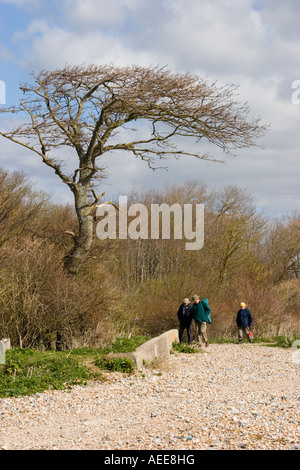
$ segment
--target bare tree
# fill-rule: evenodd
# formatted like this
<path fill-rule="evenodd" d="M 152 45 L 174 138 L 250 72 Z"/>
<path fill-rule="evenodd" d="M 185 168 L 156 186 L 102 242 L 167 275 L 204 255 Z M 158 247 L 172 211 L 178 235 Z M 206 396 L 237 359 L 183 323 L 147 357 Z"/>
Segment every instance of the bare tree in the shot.
<path fill-rule="evenodd" d="M 43 71 L 33 76 L 35 82 L 21 86 L 24 96 L 17 107 L 1 109 L 1 112 L 22 113 L 30 119 L 12 130 L 0 133 L 4 137 L 29 149 L 39 155 L 44 163 L 53 169 L 58 176 L 70 189 L 74 195 L 75 207 L 79 224 L 78 233 L 74 235 L 74 246 L 66 262 L 69 272 L 76 273 L 89 254 L 93 237 L 94 208 L 101 197 L 96 195 L 93 184 L 96 177 L 104 177 L 106 171 L 101 164 L 101 156 L 113 151 L 129 152 L 147 162 L 150 168 L 155 168 L 157 160 L 170 156 L 190 155 L 200 159 L 214 160 L 210 155 L 201 153 L 201 146 L 192 152 L 185 138 L 197 144 L 205 140 L 219 147 L 226 153 L 230 154 L 236 149 L 252 146 L 266 132 L 266 126 L 260 125 L 260 118 L 248 119 L 249 109 L 247 103 L 240 105 L 236 99 L 236 87 L 231 85 L 221 87 L 189 74 L 174 74 L 164 68 L 152 67 L 85 66 L 81 65 L 54 71 Z M 67 156 L 62 154 L 66 146 L 75 150 L 76 164 L 69 172 L 63 167 Z M 149 124 L 146 134 L 139 124 Z M 126 127 L 135 124 L 135 130 Z M 126 132 L 118 132 L 125 128 Z"/>
<path fill-rule="evenodd" d="M 257 263 L 257 253 L 258 243 L 262 240 L 265 226 L 265 221 L 263 217 L 256 213 L 256 209 L 251 195 L 244 189 L 230 185 L 215 194 L 215 200 L 212 206 L 213 210 L 206 218 L 206 247 L 209 257 L 209 268 L 217 285 L 221 286 L 228 282 L 233 282 L 233 277 L 243 267 L 249 272 L 254 270 Z"/>
<path fill-rule="evenodd" d="M 292 278 L 300 279 L 300 216 L 296 214 L 286 218 L 271 221 L 267 235 L 267 239 L 265 245 L 265 258 L 269 264 L 274 282 L 280 282 Z"/>

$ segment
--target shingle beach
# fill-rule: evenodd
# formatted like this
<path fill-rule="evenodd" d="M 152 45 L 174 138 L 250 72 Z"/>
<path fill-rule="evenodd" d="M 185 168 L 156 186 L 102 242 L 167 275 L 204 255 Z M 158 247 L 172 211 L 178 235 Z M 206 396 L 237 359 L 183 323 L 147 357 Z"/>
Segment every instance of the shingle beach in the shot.
<path fill-rule="evenodd" d="M 163 363 L 154 367 L 147 367 L 130 375 L 114 373 L 107 374 L 107 381 L 92 382 L 85 386 L 75 386 L 69 391 L 50 391 L 26 397 L 0 399 L 0 450 L 86 450 L 99 449 L 122 450 L 231 450 L 300 450 L 300 351 L 246 343 L 241 345 L 233 344 L 210 344 L 204 353 L 192 354 L 174 353 Z"/>

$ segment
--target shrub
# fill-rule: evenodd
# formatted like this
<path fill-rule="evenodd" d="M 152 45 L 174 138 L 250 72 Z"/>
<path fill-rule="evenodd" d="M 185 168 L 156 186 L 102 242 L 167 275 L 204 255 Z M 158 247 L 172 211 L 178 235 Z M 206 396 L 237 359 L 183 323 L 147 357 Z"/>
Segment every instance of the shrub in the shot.
<path fill-rule="evenodd" d="M 90 273 L 83 273 L 77 277 L 70 277 L 64 272 L 62 253 L 52 244 L 44 240 L 34 241 L 27 239 L 20 241 L 19 246 L 14 246 L 6 256 L 0 268 L 0 289 L 2 293 L 0 300 L 1 319 L 0 328 L 0 337 L 9 337 L 13 346 L 24 348 L 50 349 L 59 350 L 88 346 L 96 347 L 111 341 L 115 334 L 113 323 L 113 309 L 118 303 L 118 297 L 107 273 L 99 267 L 94 267 L 92 279 Z"/>
<path fill-rule="evenodd" d="M 195 353 L 202 352 L 201 349 L 192 348 L 192 347 L 185 345 L 181 343 L 175 342 L 173 342 L 172 346 L 173 350 L 182 353 Z"/>
<path fill-rule="evenodd" d="M 116 358 L 108 359 L 102 358 L 95 361 L 95 365 L 96 365 L 101 368 L 106 369 L 110 371 L 116 371 L 126 373 L 132 373 L 135 369 L 133 362 L 130 359 L 126 358 Z"/>

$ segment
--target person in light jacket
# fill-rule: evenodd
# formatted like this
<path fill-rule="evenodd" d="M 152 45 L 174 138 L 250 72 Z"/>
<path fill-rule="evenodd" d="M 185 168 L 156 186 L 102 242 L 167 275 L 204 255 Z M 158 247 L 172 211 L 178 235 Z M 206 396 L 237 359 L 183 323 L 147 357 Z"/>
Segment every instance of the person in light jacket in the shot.
<path fill-rule="evenodd" d="M 238 337 L 240 345 L 243 341 L 243 333 L 245 333 L 247 337 L 249 342 L 252 342 L 251 325 L 252 327 L 253 319 L 250 311 L 247 307 L 246 309 L 246 304 L 243 302 L 241 302 L 239 311 L 238 311 L 236 320 L 238 329 Z"/>
<path fill-rule="evenodd" d="M 196 324 L 196 331 L 198 342 L 198 346 L 202 348 L 202 338 L 204 339 L 206 348 L 209 345 L 207 331 L 207 324 L 211 324 L 212 322 L 210 314 L 211 310 L 209 306 L 207 298 L 200 299 L 197 295 L 194 295 L 192 299 L 194 303 L 193 304 L 193 318 Z"/>

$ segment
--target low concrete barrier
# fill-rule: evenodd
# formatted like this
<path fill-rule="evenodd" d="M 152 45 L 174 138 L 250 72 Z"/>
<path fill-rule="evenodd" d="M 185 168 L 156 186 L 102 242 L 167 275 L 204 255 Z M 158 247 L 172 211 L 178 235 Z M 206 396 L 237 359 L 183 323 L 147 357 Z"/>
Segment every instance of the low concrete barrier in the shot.
<path fill-rule="evenodd" d="M 172 344 L 174 341 L 178 341 L 178 330 L 174 329 L 166 332 L 157 337 L 151 339 L 140 346 L 132 353 L 134 357 L 134 362 L 137 368 L 141 367 L 146 363 L 150 363 L 157 359 L 158 360 L 164 359 L 168 357 L 172 348 Z"/>
<path fill-rule="evenodd" d="M 6 351 L 9 349 L 11 349 L 10 339 L 8 338 L 6 339 L 4 339 L 0 340 L 0 364 L 5 364 L 6 360 Z"/>
<path fill-rule="evenodd" d="M 113 354 L 108 354 L 104 357 L 107 359 L 111 359 L 119 357 L 131 359 L 137 369 L 156 360 L 162 360 L 166 359 L 169 355 L 172 348 L 172 344 L 174 341 L 178 341 L 178 329 L 174 329 L 166 332 L 157 337 L 151 339 L 140 346 L 133 352 L 121 354 L 121 353 Z"/>

